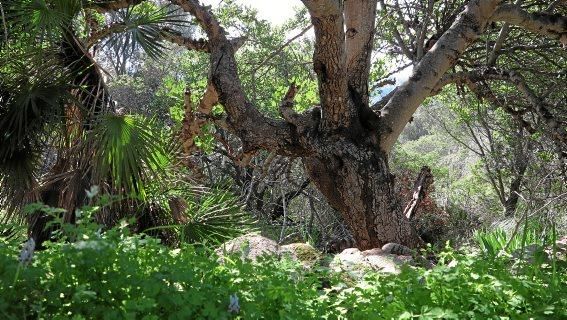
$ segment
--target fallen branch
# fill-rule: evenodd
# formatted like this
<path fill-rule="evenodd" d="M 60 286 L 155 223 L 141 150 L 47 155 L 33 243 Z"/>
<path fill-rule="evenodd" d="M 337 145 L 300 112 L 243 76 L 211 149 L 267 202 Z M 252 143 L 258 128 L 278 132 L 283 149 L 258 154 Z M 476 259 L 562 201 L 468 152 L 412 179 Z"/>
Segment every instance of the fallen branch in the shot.
<path fill-rule="evenodd" d="M 423 199 L 427 196 L 428 190 L 433 183 L 434 179 L 430 168 L 426 166 L 423 166 L 414 184 L 413 190 L 413 194 L 412 198 L 404 210 L 404 215 L 410 220 L 413 218 L 419 206 Z"/>

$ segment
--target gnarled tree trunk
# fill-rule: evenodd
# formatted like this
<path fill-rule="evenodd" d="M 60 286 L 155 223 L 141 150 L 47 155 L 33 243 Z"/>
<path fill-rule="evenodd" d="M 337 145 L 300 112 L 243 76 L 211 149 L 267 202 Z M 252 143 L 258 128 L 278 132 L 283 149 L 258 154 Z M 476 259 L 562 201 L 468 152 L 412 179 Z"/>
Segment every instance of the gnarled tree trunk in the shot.
<path fill-rule="evenodd" d="M 315 33 L 314 71 L 317 75 L 320 106 L 298 115 L 293 109 L 293 99 L 297 90 L 293 83 L 279 107 L 282 120 L 270 119 L 259 112 L 246 97 L 238 75 L 234 53 L 236 49 L 215 17 L 196 0 L 169 0 L 195 17 L 207 35 L 206 52 L 210 53 L 211 74 L 209 79 L 218 95 L 218 100 L 228 114 L 227 125 L 242 141 L 244 155 L 259 149 L 269 150 L 281 155 L 301 158 L 312 181 L 326 197 L 330 204 L 340 212 L 351 229 L 359 247 L 363 249 L 377 247 L 387 242 L 397 242 L 414 248 L 422 242 L 403 213 L 394 191 L 394 180 L 388 168 L 387 154 L 418 107 L 426 98 L 439 92 L 443 75 L 454 66 L 466 48 L 476 41 L 493 18 L 519 25 L 526 24 L 526 20 L 516 21 L 517 14 L 507 15 L 505 10 L 500 16 L 494 14 L 501 4 L 500 0 L 470 0 L 452 25 L 421 58 L 409 80 L 393 92 L 381 110 L 373 110 L 369 105 L 368 83 L 377 7 L 377 0 L 301 0 L 309 12 Z M 562 33 L 565 28 L 538 17 L 528 19 L 553 28 L 548 33 Z"/>
<path fill-rule="evenodd" d="M 423 242 L 403 214 L 402 206 L 394 190 L 394 177 L 390 172 L 385 153 L 378 151 L 372 146 L 358 146 L 354 143 L 343 141 L 332 145 L 327 145 L 328 153 L 304 159 L 304 163 L 311 180 L 323 194 L 332 206 L 341 213 L 352 233 L 358 248 L 363 249 L 369 249 L 379 247 L 389 242 L 402 243 L 411 247 L 417 247 Z"/>

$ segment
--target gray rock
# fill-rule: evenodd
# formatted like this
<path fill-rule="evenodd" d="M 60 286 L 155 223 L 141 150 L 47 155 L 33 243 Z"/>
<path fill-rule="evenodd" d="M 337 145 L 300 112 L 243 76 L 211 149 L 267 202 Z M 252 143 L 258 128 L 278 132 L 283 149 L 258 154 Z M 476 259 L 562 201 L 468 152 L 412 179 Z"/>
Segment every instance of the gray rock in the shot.
<path fill-rule="evenodd" d="M 228 241 L 215 250 L 215 253 L 221 258 L 226 254 L 240 253 L 243 259 L 249 259 L 256 261 L 259 256 L 266 255 L 279 255 L 280 246 L 275 241 L 257 234 L 247 234 Z"/>
<path fill-rule="evenodd" d="M 413 261 L 412 257 L 387 253 L 380 249 L 373 249 L 362 252 L 355 248 L 349 248 L 338 254 L 334 257 L 330 264 L 330 269 L 336 272 L 345 272 L 355 278 L 362 278 L 366 272 L 372 270 L 396 274 L 400 272 L 400 268 L 403 264 L 412 263 Z"/>
<path fill-rule="evenodd" d="M 408 256 L 413 254 L 413 252 L 409 247 L 396 243 L 387 243 L 382 247 L 382 251 L 385 253 L 393 254 L 398 255 L 408 255 Z"/>

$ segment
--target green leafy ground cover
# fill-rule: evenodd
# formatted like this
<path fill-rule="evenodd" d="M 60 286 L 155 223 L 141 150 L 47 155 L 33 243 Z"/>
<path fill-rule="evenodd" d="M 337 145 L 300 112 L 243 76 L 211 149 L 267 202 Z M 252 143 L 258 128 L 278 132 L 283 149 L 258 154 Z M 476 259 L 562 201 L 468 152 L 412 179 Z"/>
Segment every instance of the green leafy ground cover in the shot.
<path fill-rule="evenodd" d="M 362 282 L 343 284 L 341 275 L 331 274 L 323 267 L 306 270 L 291 261 L 267 257 L 256 264 L 233 257 L 220 264 L 208 248 L 185 244 L 179 249 L 169 249 L 152 238 L 129 234 L 124 225 L 101 234 L 91 228 L 74 233 L 77 240 L 51 243 L 45 251 L 36 252 L 30 264 L 21 264 L 18 260 L 21 245 L 5 240 L 0 241 L 0 317 L 6 319 L 289 319 L 567 319 L 567 275 L 564 261 L 558 260 L 527 263 L 514 262 L 508 255 L 490 256 L 479 252 L 446 250 L 439 254 L 438 266 L 431 270 L 404 267 L 400 275 L 369 274 Z M 237 295 L 239 312 L 229 312 L 230 295 Z"/>

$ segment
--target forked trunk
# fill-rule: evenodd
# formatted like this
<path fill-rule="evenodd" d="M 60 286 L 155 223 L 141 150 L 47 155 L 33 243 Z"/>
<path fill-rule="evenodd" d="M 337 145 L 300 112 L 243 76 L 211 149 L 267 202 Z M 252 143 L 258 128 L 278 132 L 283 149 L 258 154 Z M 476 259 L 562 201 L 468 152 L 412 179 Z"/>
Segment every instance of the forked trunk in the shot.
<path fill-rule="evenodd" d="M 403 214 L 402 207 L 394 190 L 394 178 L 389 169 L 386 155 L 371 146 L 360 145 L 339 137 L 334 143 L 328 140 L 325 144 L 325 151 L 315 157 L 303 159 L 306 169 L 312 181 L 324 195 L 332 206 L 341 213 L 345 221 L 351 230 L 359 249 L 368 249 L 380 247 L 386 243 L 393 242 L 403 244 L 409 247 L 416 247 L 424 243 L 412 227 L 409 221 Z"/>

